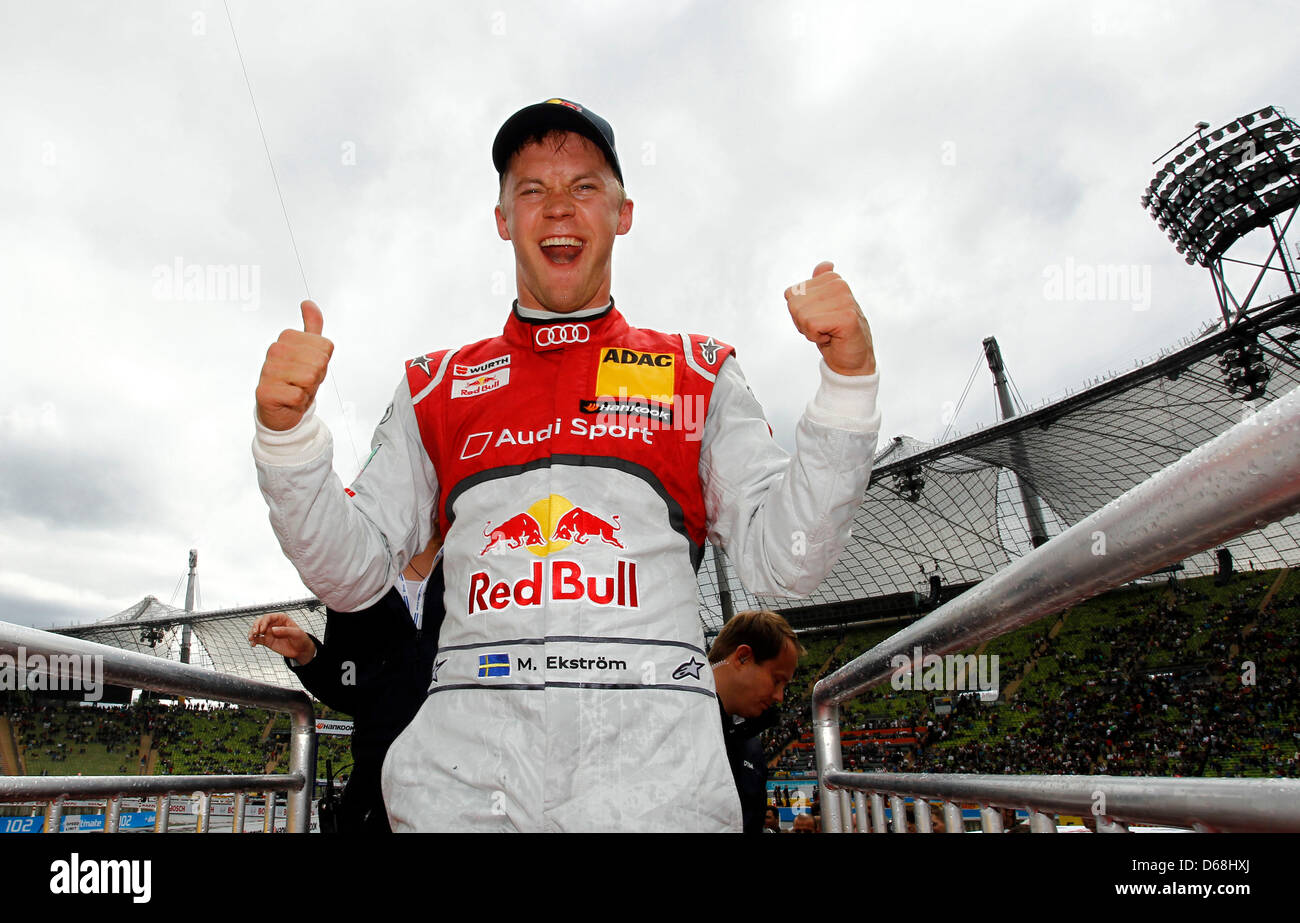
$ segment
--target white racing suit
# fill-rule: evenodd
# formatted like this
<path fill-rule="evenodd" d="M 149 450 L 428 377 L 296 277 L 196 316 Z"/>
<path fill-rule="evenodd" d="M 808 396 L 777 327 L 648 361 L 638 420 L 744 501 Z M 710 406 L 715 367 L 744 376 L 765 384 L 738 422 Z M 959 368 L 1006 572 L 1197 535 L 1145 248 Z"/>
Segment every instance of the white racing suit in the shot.
<path fill-rule="evenodd" d="M 275 534 L 307 586 L 335 610 L 363 609 L 384 593 L 437 526 L 445 537 L 446 611 L 428 697 L 414 721 L 391 747 L 383 769 L 385 798 L 394 830 L 516 830 L 739 831 L 741 811 L 727 759 L 698 613 L 696 570 L 707 540 L 721 544 L 750 591 L 777 595 L 808 594 L 819 584 L 839 556 L 867 484 L 879 423 L 875 405 L 876 376 L 849 378 L 822 368 L 823 385 L 798 425 L 793 459 L 778 447 L 727 346 L 705 337 L 632 329 L 613 306 L 564 317 L 513 310 L 502 336 L 413 359 L 375 433 L 369 461 L 348 490 L 333 473 L 331 437 L 311 414 L 285 434 L 259 428 L 253 452 Z"/>

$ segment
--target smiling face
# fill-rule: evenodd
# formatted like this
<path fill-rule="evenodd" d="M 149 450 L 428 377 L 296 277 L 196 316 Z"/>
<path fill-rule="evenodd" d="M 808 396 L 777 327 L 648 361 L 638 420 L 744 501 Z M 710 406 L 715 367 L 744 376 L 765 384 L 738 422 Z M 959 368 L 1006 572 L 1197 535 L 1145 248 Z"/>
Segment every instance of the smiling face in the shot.
<path fill-rule="evenodd" d="M 495 212 L 499 235 L 512 243 L 515 253 L 519 305 L 562 313 L 603 306 L 610 300 L 613 240 L 631 228 L 633 203 L 626 199 L 603 153 L 585 137 L 571 132 L 554 132 L 539 143 L 528 143 L 513 156 L 504 177 L 501 200 Z"/>

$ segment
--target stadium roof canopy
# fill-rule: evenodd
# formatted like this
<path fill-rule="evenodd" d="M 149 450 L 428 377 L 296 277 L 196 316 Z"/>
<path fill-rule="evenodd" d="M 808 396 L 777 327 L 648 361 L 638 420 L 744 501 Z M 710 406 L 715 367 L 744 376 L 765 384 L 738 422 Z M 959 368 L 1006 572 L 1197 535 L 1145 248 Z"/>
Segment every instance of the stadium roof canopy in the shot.
<path fill-rule="evenodd" d="M 92 624 L 56 630 L 59 633 L 127 650 L 176 660 L 182 643 L 183 628 L 187 623 L 191 628 L 191 664 L 291 688 L 302 687 L 280 656 L 261 646 L 250 648 L 248 637 L 249 628 L 260 615 L 272 612 L 285 612 L 307 631 L 319 638 L 324 638 L 325 607 L 314 598 L 265 605 L 204 612 L 190 612 L 163 604 L 151 595 L 127 610 Z"/>
<path fill-rule="evenodd" d="M 897 594 L 928 593 L 928 576 L 937 568 L 947 586 L 975 583 L 990 576 L 1030 549 L 1016 477 L 1046 502 L 1048 532 L 1055 535 L 1249 415 L 1252 409 L 1227 390 L 1218 358 L 1246 335 L 1259 339 L 1271 375 L 1255 410 L 1300 385 L 1300 296 L 1293 296 L 1261 309 L 1230 329 L 1213 331 L 1123 374 L 970 435 L 934 447 L 904 436 L 889 441 L 877 457 L 863 504 L 856 515 L 850 545 L 831 575 L 809 599 L 795 600 L 754 596 L 744 590 L 731 567 L 726 567 L 734 609 L 772 608 L 784 611 L 799 628 L 859 620 L 872 601 Z M 298 683 L 281 658 L 247 643 L 248 626 L 260 614 L 282 610 L 319 638 L 324 634 L 324 607 L 315 599 L 202 613 L 187 613 L 148 597 L 126 611 L 89 625 L 60 632 L 130 650 L 177 658 L 182 625 L 188 621 L 201 646 L 190 662 L 294 688 Z M 1300 563 L 1300 517 L 1293 517 L 1227 543 L 1236 561 L 1267 568 Z M 710 552 L 700 569 L 701 618 L 707 635 L 715 634 L 722 622 L 716 564 Z M 1183 562 L 1188 574 L 1212 573 L 1218 564 L 1210 551 Z M 919 474 L 925 481 L 915 502 L 906 498 L 899 481 Z"/>
<path fill-rule="evenodd" d="M 1057 534 L 1300 384 L 1300 295 L 1269 304 L 1226 331 L 1221 326 L 1124 374 L 1101 381 L 1082 391 L 972 434 L 933 447 L 903 436 L 890 441 L 877 456 L 864 503 L 856 516 L 848 549 L 830 576 L 811 597 L 800 601 L 747 594 L 732 571 L 728 575 L 735 612 L 750 608 L 779 608 L 798 626 L 814 626 L 821 606 L 825 625 L 846 621 L 845 604 L 899 593 L 928 592 L 926 575 L 938 568 L 946 585 L 968 584 L 990 576 L 1030 549 L 1019 492 L 1011 471 L 1047 504 L 1049 535 Z M 1235 562 L 1269 568 L 1300 563 L 1300 519 L 1297 515 L 1227 543 Z M 1228 391 L 1219 357 L 1245 339 L 1257 338 L 1270 374 L 1264 395 L 1251 406 Z M 701 568 L 701 616 L 707 633 L 716 632 L 722 621 L 716 568 L 711 553 Z M 1182 562 L 1188 575 L 1212 573 L 1218 565 L 1212 550 Z M 915 503 L 905 498 L 899 481 L 919 473 L 925 483 Z"/>

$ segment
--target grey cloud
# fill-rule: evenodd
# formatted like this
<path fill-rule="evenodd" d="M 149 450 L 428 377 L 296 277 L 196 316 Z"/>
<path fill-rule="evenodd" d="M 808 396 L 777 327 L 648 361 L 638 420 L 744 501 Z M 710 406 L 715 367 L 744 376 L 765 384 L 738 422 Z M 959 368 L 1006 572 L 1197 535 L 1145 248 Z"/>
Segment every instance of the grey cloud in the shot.
<path fill-rule="evenodd" d="M 83 451 L 74 451 L 67 445 L 43 445 L 36 441 L 18 442 L 10 440 L 0 450 L 0 467 L 5 473 L 0 482 L 0 517 L 23 517 L 45 522 L 60 528 L 118 528 L 157 519 L 159 507 L 142 468 L 129 460 L 97 452 L 93 444 L 85 446 Z"/>
<path fill-rule="evenodd" d="M 100 620 L 116 613 L 91 606 L 38 600 L 0 589 L 0 621 L 46 630 Z"/>

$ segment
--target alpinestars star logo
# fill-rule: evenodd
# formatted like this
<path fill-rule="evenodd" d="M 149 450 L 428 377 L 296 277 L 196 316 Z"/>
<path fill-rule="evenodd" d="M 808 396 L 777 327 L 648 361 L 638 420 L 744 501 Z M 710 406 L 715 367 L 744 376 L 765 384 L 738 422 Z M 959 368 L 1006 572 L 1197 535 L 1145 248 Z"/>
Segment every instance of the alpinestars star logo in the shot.
<path fill-rule="evenodd" d="M 422 355 L 410 361 L 410 365 L 418 367 L 424 372 L 426 376 L 431 376 L 428 357 Z"/>
<path fill-rule="evenodd" d="M 689 676 L 695 679 L 700 679 L 700 670 L 703 668 L 704 664 L 696 660 L 693 655 L 689 661 L 681 664 L 677 666 L 672 675 L 674 679 L 681 680 Z"/>
<path fill-rule="evenodd" d="M 717 353 L 720 348 L 719 344 L 710 336 L 705 342 L 699 345 L 701 355 L 706 363 L 711 365 L 715 362 Z"/>

